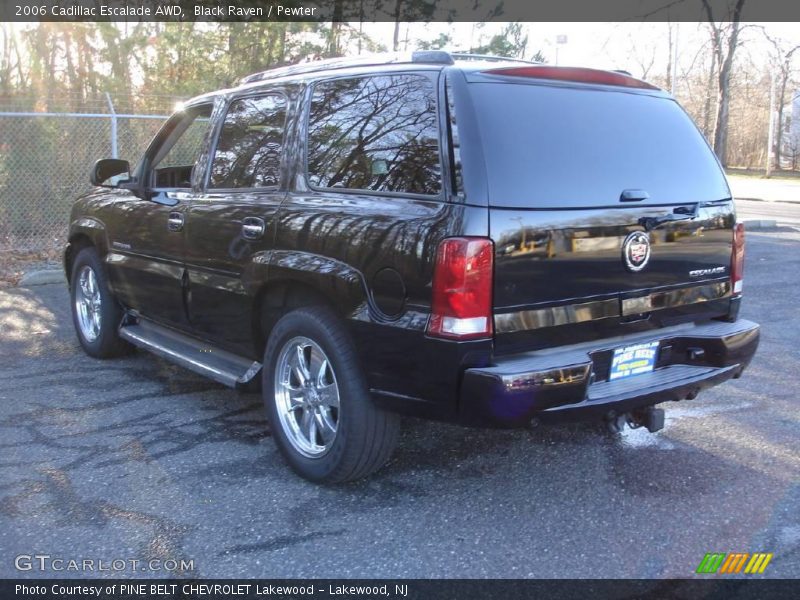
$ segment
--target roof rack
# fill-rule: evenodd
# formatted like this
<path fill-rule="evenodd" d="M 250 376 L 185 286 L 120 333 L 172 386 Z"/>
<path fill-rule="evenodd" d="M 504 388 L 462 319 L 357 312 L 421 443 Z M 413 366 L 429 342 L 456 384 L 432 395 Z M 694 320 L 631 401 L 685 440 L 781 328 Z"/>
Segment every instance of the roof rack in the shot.
<path fill-rule="evenodd" d="M 332 69 L 340 69 L 359 66 L 373 66 L 389 64 L 415 63 L 426 64 L 453 64 L 453 59 L 448 52 L 437 50 L 432 51 L 416 51 L 410 54 L 406 53 L 384 53 L 352 58 L 343 57 L 308 61 L 275 68 L 249 75 L 240 80 L 240 85 L 250 83 L 294 75 L 303 74 Z"/>
<path fill-rule="evenodd" d="M 507 62 L 533 64 L 542 64 L 535 61 L 529 61 L 521 59 L 508 57 L 503 57 L 499 56 L 457 52 L 453 52 L 449 54 L 454 60 L 492 62 Z"/>
<path fill-rule="evenodd" d="M 341 69 L 360 66 L 375 66 L 389 64 L 401 64 L 406 63 L 452 65 L 455 60 L 464 61 L 508 62 L 516 63 L 539 64 L 534 62 L 511 58 L 459 52 L 450 52 L 442 50 L 427 50 L 408 53 L 384 53 L 352 58 L 343 57 L 308 61 L 275 68 L 249 75 L 240 80 L 240 85 L 294 75 L 304 74 L 333 69 Z"/>

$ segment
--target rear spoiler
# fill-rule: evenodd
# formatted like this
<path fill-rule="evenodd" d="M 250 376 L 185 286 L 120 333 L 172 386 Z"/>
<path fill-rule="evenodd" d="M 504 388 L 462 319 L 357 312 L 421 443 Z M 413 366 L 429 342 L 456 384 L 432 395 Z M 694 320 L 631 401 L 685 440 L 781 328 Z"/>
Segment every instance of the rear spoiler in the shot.
<path fill-rule="evenodd" d="M 495 68 L 481 71 L 485 74 L 518 77 L 527 77 L 532 78 L 609 85 L 642 89 L 656 90 L 660 88 L 629 75 L 618 72 L 576 67 L 558 67 L 533 65 L 535 66 L 519 66 Z"/>

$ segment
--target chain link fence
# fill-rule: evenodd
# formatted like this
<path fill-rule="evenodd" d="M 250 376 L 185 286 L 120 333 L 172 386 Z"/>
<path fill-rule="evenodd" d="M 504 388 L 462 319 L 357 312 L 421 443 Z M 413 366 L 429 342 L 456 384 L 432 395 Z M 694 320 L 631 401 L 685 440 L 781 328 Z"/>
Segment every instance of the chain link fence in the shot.
<path fill-rule="evenodd" d="M 106 95 L 104 107 L 101 102 L 85 104 L 76 112 L 45 112 L 36 110 L 36 104 L 26 105 L 18 100 L 0 99 L 0 255 L 57 251 L 64 245 L 70 210 L 75 199 L 90 188 L 89 177 L 90 168 L 98 158 L 117 157 L 130 161 L 132 166 L 137 162 L 149 142 L 179 99 L 159 97 L 157 102 L 149 101 L 145 106 L 161 105 L 144 113 L 121 112 L 110 95 Z"/>

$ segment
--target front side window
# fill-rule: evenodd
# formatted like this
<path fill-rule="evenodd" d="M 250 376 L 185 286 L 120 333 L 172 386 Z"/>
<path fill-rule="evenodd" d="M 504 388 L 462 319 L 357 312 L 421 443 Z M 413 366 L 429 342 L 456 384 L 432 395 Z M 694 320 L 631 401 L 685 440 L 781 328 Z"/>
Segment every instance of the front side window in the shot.
<path fill-rule="evenodd" d="M 212 163 L 209 184 L 209 188 L 261 188 L 278 186 L 280 179 L 280 167 L 286 116 L 286 99 L 280 95 L 266 96 L 240 99 L 232 102 L 224 121 Z"/>
<path fill-rule="evenodd" d="M 171 118 L 176 122 L 166 124 L 171 130 L 153 157 L 153 186 L 157 188 L 171 188 L 184 189 L 191 188 L 194 167 L 203 147 L 210 125 L 210 117 L 213 108 L 210 104 L 188 108 L 178 116 Z"/>
<path fill-rule="evenodd" d="M 314 86 L 308 124 L 308 178 L 313 187 L 334 188 L 436 195 L 441 192 L 441 179 L 435 89 L 430 79 L 422 75 L 398 74 L 335 80 L 318 83 Z"/>

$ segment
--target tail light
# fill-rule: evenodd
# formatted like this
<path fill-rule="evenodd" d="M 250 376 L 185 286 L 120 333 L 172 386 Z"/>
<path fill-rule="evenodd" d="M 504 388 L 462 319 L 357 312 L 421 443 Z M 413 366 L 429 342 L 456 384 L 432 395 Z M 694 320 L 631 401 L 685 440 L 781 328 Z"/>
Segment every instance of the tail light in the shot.
<path fill-rule="evenodd" d="M 734 294 L 741 294 L 743 285 L 743 274 L 745 241 L 745 232 L 744 223 L 740 222 L 734 226 L 733 241 L 733 245 L 731 261 L 731 283 Z"/>
<path fill-rule="evenodd" d="M 492 287 L 494 248 L 492 241 L 484 238 L 450 238 L 441 242 L 437 252 L 433 279 L 432 312 L 427 331 L 432 336 L 456 339 L 472 339 L 490 337 L 493 331 L 492 320 Z"/>

